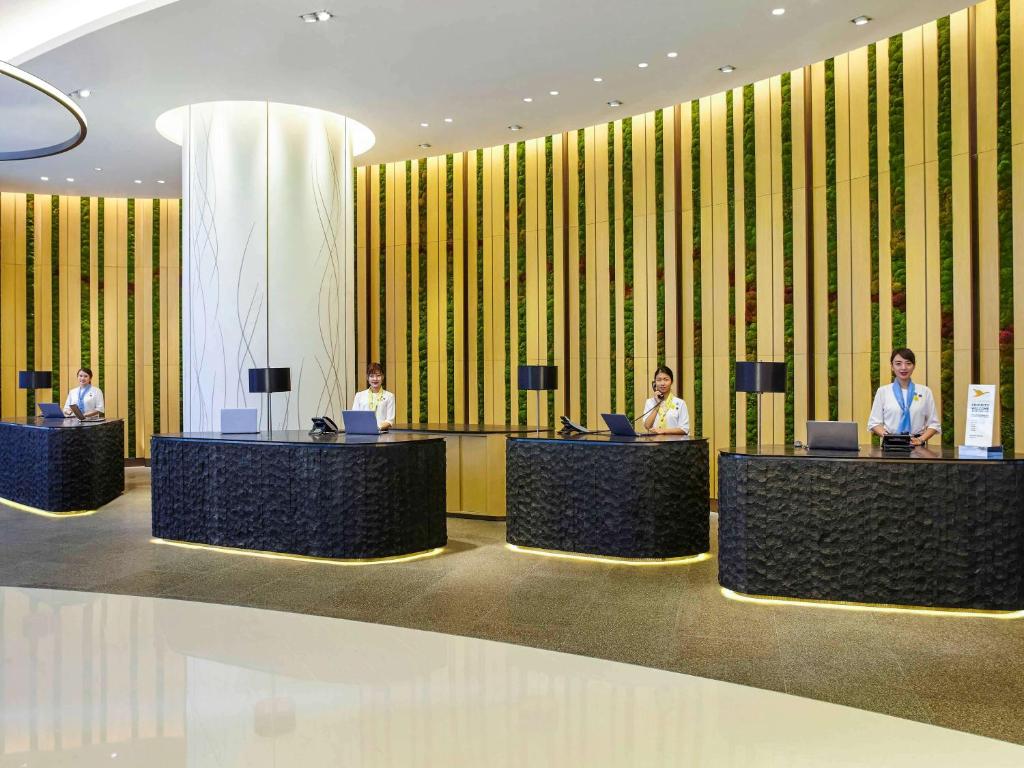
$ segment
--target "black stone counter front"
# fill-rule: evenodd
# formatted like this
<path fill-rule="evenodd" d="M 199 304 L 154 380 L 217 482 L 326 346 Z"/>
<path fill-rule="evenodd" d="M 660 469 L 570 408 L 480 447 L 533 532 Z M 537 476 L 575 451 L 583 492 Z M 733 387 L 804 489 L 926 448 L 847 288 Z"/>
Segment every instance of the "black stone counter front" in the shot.
<path fill-rule="evenodd" d="M 346 559 L 390 557 L 428 550 L 446 545 L 445 492 L 445 448 L 443 439 L 390 433 L 382 436 L 332 435 L 316 438 L 299 431 L 277 431 L 255 435 L 222 435 L 218 433 L 192 433 L 154 436 L 152 443 L 152 535 L 164 539 L 309 556 Z"/>
<path fill-rule="evenodd" d="M 539 436 L 509 437 L 507 449 L 507 541 L 514 545 L 612 557 L 662 559 L 696 555 L 709 551 L 709 465 L 707 441 L 671 436 L 628 438 L 589 434 L 567 438 L 544 432 Z"/>
<path fill-rule="evenodd" d="M 82 423 L 75 419 L 8 418 L 0 420 L 0 498 L 54 513 L 95 510 L 119 496 L 124 490 L 124 423 L 120 420 Z"/>
<path fill-rule="evenodd" d="M 903 457 L 884 454 L 877 448 L 862 448 L 860 452 L 821 452 L 773 446 L 722 451 L 719 458 L 719 581 L 722 586 L 740 593 L 767 596 L 936 607 L 1002 610 L 1024 610 L 1024 457 L 995 460 L 958 460 L 954 451 L 925 448 Z"/>

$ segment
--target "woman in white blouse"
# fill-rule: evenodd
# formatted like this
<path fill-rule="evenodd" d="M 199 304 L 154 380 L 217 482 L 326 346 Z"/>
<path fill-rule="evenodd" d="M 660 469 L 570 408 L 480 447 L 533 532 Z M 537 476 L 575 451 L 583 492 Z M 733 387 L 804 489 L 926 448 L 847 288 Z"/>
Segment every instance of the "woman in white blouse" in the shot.
<path fill-rule="evenodd" d="M 352 410 L 366 410 L 375 411 L 379 427 L 383 432 L 393 426 L 395 419 L 395 398 L 393 394 L 383 389 L 384 374 L 382 366 L 375 362 L 368 365 L 367 374 L 368 389 L 357 393 L 352 406 Z"/>
<path fill-rule="evenodd" d="M 88 368 L 79 368 L 77 376 L 79 386 L 70 390 L 63 409 L 65 416 L 72 416 L 71 405 L 76 404 L 84 416 L 91 416 L 104 413 L 105 407 L 103 393 L 99 388 L 91 385 L 92 375 L 92 370 Z"/>
<path fill-rule="evenodd" d="M 689 431 L 689 416 L 687 406 L 683 400 L 671 394 L 674 378 L 671 369 L 666 366 L 660 366 L 656 369 L 653 385 L 655 395 L 646 401 L 644 411 L 647 415 L 644 419 L 644 426 L 651 434 L 666 434 L 687 435 Z"/>
<path fill-rule="evenodd" d="M 890 358 L 894 379 L 891 385 L 882 386 L 877 390 L 868 422 L 868 430 L 879 436 L 890 434 L 911 434 L 911 444 L 917 446 L 924 445 L 928 439 L 942 431 L 933 396 L 928 387 L 911 381 L 916 362 L 915 354 L 909 349 L 902 348 L 894 351 Z"/>

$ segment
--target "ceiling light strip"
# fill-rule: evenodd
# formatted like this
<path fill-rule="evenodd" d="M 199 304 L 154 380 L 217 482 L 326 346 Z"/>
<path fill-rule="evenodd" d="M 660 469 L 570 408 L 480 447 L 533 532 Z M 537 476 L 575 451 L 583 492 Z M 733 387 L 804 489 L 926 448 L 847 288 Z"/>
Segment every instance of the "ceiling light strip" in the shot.
<path fill-rule="evenodd" d="M 0 61 L 0 74 L 30 87 L 48 97 L 67 110 L 78 124 L 78 130 L 75 136 L 65 141 L 47 146 L 26 150 L 4 151 L 0 152 L 0 161 L 35 159 L 56 155 L 71 150 L 83 142 L 87 134 L 87 122 L 83 112 L 69 97 L 45 81 L 25 71 L 6 62 Z"/>

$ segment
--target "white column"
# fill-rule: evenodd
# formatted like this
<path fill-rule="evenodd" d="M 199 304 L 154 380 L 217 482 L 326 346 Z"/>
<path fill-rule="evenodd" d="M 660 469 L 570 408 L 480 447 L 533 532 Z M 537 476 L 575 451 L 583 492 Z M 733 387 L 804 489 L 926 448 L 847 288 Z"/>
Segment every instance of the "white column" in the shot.
<path fill-rule="evenodd" d="M 160 117 L 157 129 L 182 145 L 183 195 L 183 319 L 184 431 L 219 431 L 221 408 L 258 407 L 261 429 L 267 426 L 267 396 L 248 394 L 247 370 L 254 367 L 290 367 L 292 392 L 271 395 L 274 429 L 305 429 L 312 415 L 328 414 L 335 418 L 350 404 L 356 385 L 354 323 L 354 245 L 352 233 L 352 155 L 372 147 L 373 135 L 363 125 L 342 116 L 309 108 L 264 102 L 213 102 L 182 107 Z"/>

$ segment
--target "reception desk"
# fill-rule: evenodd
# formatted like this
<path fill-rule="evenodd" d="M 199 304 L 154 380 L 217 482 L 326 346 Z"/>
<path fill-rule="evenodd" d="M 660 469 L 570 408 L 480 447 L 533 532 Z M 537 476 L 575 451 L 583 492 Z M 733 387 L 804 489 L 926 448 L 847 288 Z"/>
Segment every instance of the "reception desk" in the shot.
<path fill-rule="evenodd" d="M 608 557 L 659 560 L 691 557 L 709 551 L 709 462 L 707 440 L 668 436 L 625 438 L 593 434 L 565 437 L 549 432 L 539 436 L 512 436 L 507 441 L 507 542 L 516 546 Z"/>
<path fill-rule="evenodd" d="M 821 452 L 781 447 L 722 450 L 719 459 L 719 580 L 723 588 L 750 595 L 933 607 L 1002 610 L 1024 610 L 1024 457 L 1001 460 L 957 460 L 955 452 L 926 448 L 900 458 L 866 446 L 859 452 Z"/>
<path fill-rule="evenodd" d="M 124 423 L 120 420 L 82 423 L 75 419 L 7 418 L 0 421 L 0 498 L 40 511 L 59 514 L 93 511 L 116 498 L 124 491 Z"/>
<path fill-rule="evenodd" d="M 506 438 L 513 434 L 523 434 L 531 431 L 529 427 L 519 426 L 460 424 L 397 424 L 390 432 L 440 436 L 445 440 L 447 457 L 447 512 L 502 519 L 506 516 Z"/>
<path fill-rule="evenodd" d="M 336 434 L 317 438 L 300 431 L 278 431 L 256 435 L 223 435 L 219 433 L 187 433 L 152 437 L 152 530 L 155 537 L 167 540 L 334 559 L 377 559 L 418 553 L 444 546 L 447 540 L 445 513 L 445 448 L 442 439 L 406 434 L 363 436 Z"/>

